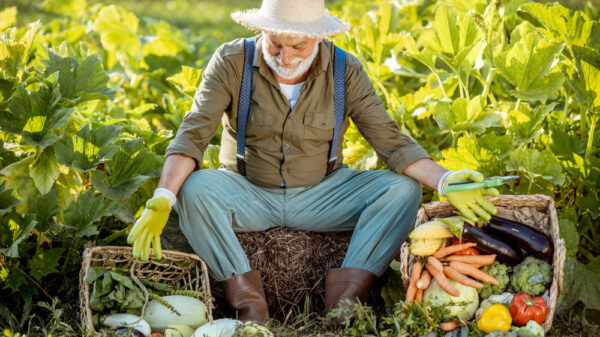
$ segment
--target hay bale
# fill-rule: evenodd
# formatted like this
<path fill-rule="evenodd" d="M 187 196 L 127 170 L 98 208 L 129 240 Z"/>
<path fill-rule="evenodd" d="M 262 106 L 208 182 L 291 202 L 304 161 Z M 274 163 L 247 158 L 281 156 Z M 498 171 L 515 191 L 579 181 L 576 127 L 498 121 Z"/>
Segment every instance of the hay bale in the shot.
<path fill-rule="evenodd" d="M 310 311 L 320 313 L 324 310 L 324 281 L 326 269 L 340 268 L 343 261 L 353 232 L 325 233 L 309 232 L 284 228 L 275 228 L 264 232 L 237 233 L 238 238 L 241 245 L 249 259 L 252 269 L 259 269 L 262 273 L 266 295 L 271 317 L 285 318 L 291 311 L 292 315 L 303 312 L 307 295 L 310 295 Z"/>
<path fill-rule="evenodd" d="M 343 261 L 353 232 L 321 233 L 309 232 L 284 228 L 275 228 L 264 232 L 237 233 L 237 237 L 249 260 L 252 269 L 261 270 L 271 317 L 284 318 L 289 314 L 293 315 L 304 311 L 304 307 L 307 295 L 310 295 L 310 312 L 322 313 L 324 309 L 324 281 L 326 269 L 340 268 Z M 194 253 L 179 227 L 177 214 L 172 211 L 169 220 L 163 232 L 161 240 L 165 249 Z M 231 317 L 235 314 L 228 308 L 221 285 L 211 278 L 211 289 L 215 302 L 215 317 Z"/>

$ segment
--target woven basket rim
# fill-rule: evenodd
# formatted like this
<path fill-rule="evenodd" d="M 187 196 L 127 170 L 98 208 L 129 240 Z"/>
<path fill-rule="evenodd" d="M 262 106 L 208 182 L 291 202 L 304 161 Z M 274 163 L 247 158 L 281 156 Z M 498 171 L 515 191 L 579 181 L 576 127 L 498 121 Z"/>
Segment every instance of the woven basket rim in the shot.
<path fill-rule="evenodd" d="M 496 206 L 503 207 L 512 207 L 525 208 L 533 207 L 545 213 L 548 217 L 549 221 L 549 228 L 554 247 L 552 259 L 553 271 L 553 279 L 549 289 L 548 313 L 546 318 L 542 325 L 546 333 L 550 330 L 552 323 L 556 305 L 556 301 L 562 289 L 563 283 L 563 274 L 564 262 L 566 255 L 566 248 L 563 239 L 560 238 L 560 233 L 558 223 L 558 219 L 553 199 L 549 196 L 538 194 L 531 195 L 501 195 L 494 197 L 485 197 Z M 422 205 L 418 211 L 415 226 L 419 226 L 433 217 L 436 211 L 455 209 L 455 207 L 446 200 L 441 201 L 436 201 Z M 414 261 L 414 257 L 410 252 L 408 248 L 408 242 L 404 242 L 400 250 L 401 273 L 403 281 L 405 287 L 408 286 L 409 278 L 409 271 Z"/>
<path fill-rule="evenodd" d="M 91 266 L 92 258 L 99 255 L 103 257 L 105 252 L 111 252 L 111 254 L 122 254 L 126 256 L 128 260 L 134 261 L 132 254 L 134 248 L 130 246 L 95 246 L 85 248 L 82 257 L 82 264 L 79 275 L 79 294 L 81 322 L 87 333 L 97 334 L 93 324 L 92 313 L 89 304 L 90 287 L 85 281 L 88 272 Z M 202 280 L 200 287 L 206 295 L 206 304 L 209 317 L 211 318 L 215 300 L 211 293 L 208 270 L 205 262 L 197 255 L 171 250 L 162 250 L 162 259 L 159 261 L 172 260 L 189 260 L 195 262 L 201 271 L 200 279 Z M 137 260 L 141 265 L 153 262 L 157 262 L 151 248 L 149 261 L 145 262 Z"/>

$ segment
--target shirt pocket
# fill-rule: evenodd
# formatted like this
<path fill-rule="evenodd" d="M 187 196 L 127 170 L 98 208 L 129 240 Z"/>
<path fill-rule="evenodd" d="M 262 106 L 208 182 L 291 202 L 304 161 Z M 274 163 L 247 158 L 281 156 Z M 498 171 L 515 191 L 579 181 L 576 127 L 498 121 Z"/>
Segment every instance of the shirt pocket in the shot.
<path fill-rule="evenodd" d="M 304 143 L 314 148 L 329 148 L 329 143 L 333 137 L 333 132 L 335 121 L 333 113 L 306 113 L 303 120 L 304 132 Z"/>

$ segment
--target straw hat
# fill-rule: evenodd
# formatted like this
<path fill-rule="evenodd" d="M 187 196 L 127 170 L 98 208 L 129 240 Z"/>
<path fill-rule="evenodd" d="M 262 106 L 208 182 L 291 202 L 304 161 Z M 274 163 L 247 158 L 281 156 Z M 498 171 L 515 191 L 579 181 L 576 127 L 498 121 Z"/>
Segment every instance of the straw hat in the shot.
<path fill-rule="evenodd" d="M 250 29 L 260 31 L 266 31 L 278 34 L 285 34 L 315 37 L 327 36 L 348 31 L 351 27 L 348 23 L 332 15 L 328 14 L 324 4 L 324 0 L 263 0 L 260 9 L 252 9 L 244 11 L 236 11 L 231 14 L 232 19 L 236 22 Z"/>

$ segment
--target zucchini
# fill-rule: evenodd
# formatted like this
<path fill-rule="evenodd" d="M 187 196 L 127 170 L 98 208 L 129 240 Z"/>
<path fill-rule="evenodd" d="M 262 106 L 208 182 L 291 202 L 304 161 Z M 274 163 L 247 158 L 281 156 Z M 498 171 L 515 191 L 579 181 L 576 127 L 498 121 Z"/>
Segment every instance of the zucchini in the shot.
<path fill-rule="evenodd" d="M 535 257 L 542 259 L 546 259 L 552 255 L 553 250 L 553 246 L 550 240 L 542 233 L 526 225 L 512 221 L 492 215 L 489 222 L 483 224 L 483 228 L 489 233 L 496 236 L 509 241 L 514 242 Z"/>
<path fill-rule="evenodd" d="M 463 227 L 462 240 L 466 242 L 473 242 L 477 244 L 476 249 L 489 254 L 496 254 L 498 259 L 511 265 L 521 263 L 522 257 L 519 251 L 508 244 L 478 228 L 465 223 Z"/>

